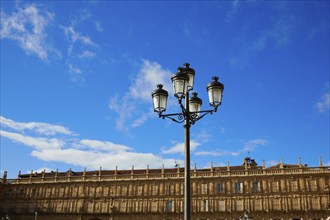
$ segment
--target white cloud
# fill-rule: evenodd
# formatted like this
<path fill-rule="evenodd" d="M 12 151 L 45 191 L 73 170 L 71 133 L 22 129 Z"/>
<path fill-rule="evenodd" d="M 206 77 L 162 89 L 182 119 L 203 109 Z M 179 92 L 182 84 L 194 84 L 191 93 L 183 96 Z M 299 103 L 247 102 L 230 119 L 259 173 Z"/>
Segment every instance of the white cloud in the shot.
<path fill-rule="evenodd" d="M 54 169 L 46 167 L 41 167 L 43 168 L 39 168 L 35 170 L 33 170 L 34 173 L 41 173 L 45 171 L 45 172 L 49 172 L 54 171 Z M 31 171 L 26 171 L 26 173 L 30 173 Z"/>
<path fill-rule="evenodd" d="M 91 37 L 85 36 L 79 33 L 75 30 L 74 31 L 74 27 L 72 26 L 67 27 L 61 26 L 65 34 L 69 39 L 71 41 L 74 43 L 79 42 L 86 45 L 97 46 L 90 38 Z"/>
<path fill-rule="evenodd" d="M 200 151 L 195 153 L 195 155 L 202 156 L 238 156 L 242 154 L 247 152 L 254 151 L 256 147 L 261 146 L 267 145 L 269 143 L 267 140 L 263 139 L 253 139 L 255 140 L 250 140 L 246 142 L 243 144 L 243 148 L 235 151 L 226 151 L 219 149 L 212 151 Z"/>
<path fill-rule="evenodd" d="M 30 4 L 23 8 L 18 8 L 17 12 L 8 15 L 1 11 L 1 24 L 0 35 L 2 40 L 6 38 L 17 42 L 24 51 L 29 54 L 34 54 L 38 56 L 41 60 L 46 61 L 48 60 L 48 53 L 53 50 L 46 42 L 47 35 L 45 31 L 48 24 L 53 20 L 54 14 L 46 11 L 41 11 L 35 4 Z"/>
<path fill-rule="evenodd" d="M 95 21 L 94 23 L 95 29 L 99 32 L 103 32 L 104 31 L 102 27 L 100 22 L 99 21 Z"/>
<path fill-rule="evenodd" d="M 17 142 L 25 145 L 39 150 L 48 149 L 59 149 L 65 145 L 65 142 L 59 139 L 53 138 L 52 138 L 32 137 L 16 133 L 0 130 L 0 136 L 5 137 L 15 142 Z"/>
<path fill-rule="evenodd" d="M 173 146 L 167 149 L 162 149 L 162 153 L 165 154 L 172 154 L 179 153 L 183 154 L 184 152 L 184 143 L 178 143 Z M 190 151 L 194 151 L 202 144 L 194 140 L 191 140 L 190 143 Z"/>
<path fill-rule="evenodd" d="M 219 150 L 215 151 L 200 151 L 195 153 L 195 155 L 200 156 L 229 156 L 227 155 L 232 156 L 236 156 L 240 155 L 240 151 L 224 151 Z"/>
<path fill-rule="evenodd" d="M 130 95 L 136 99 L 141 99 L 148 102 L 151 100 L 151 95 L 152 91 L 156 89 L 156 85 L 159 84 L 163 84 L 165 89 L 170 89 L 171 87 L 170 78 L 172 73 L 169 71 L 162 68 L 161 65 L 155 62 L 151 62 L 147 60 L 143 60 L 143 64 L 136 77 L 133 84 L 129 89 L 129 91 Z"/>
<path fill-rule="evenodd" d="M 89 58 L 89 59 L 94 57 L 97 55 L 95 53 L 88 50 L 83 51 L 81 54 L 78 55 L 79 58 Z"/>
<path fill-rule="evenodd" d="M 124 145 L 115 144 L 111 142 L 107 141 L 103 141 L 93 140 L 84 139 L 78 142 L 82 146 L 88 147 L 92 149 L 98 150 L 111 151 L 125 151 L 132 150 L 132 148 L 130 148 Z"/>
<path fill-rule="evenodd" d="M 27 122 L 29 123 L 21 122 L 16 122 L 10 119 L 8 119 L 2 116 L 0 116 L 0 124 L 3 126 L 11 128 L 19 131 L 30 130 L 34 132 L 45 135 L 65 134 L 72 134 L 72 132 L 68 129 L 62 126 L 39 122 Z"/>
<path fill-rule="evenodd" d="M 140 105 L 144 103 L 148 103 L 149 109 L 152 107 L 151 100 L 151 94 L 156 88 L 156 84 L 163 84 L 165 89 L 170 89 L 171 85 L 170 80 L 171 72 L 162 68 L 160 64 L 146 60 L 144 60 L 141 67 L 138 72 L 131 86 L 129 87 L 127 92 L 120 98 L 116 96 L 111 97 L 109 103 L 109 109 L 116 112 L 118 115 L 116 122 L 116 129 L 123 131 L 127 131 L 129 128 L 141 126 L 150 116 L 152 112 L 146 114 L 145 112 L 140 112 L 136 106 Z"/>
<path fill-rule="evenodd" d="M 167 159 L 152 153 L 135 152 L 134 149 L 125 145 L 117 144 L 110 141 L 105 141 L 85 139 L 80 139 L 71 136 L 74 134 L 71 132 L 66 134 L 67 136 L 60 139 L 56 138 L 50 138 L 27 136 L 27 135 L 0 130 L 0 136 L 32 148 L 31 155 L 32 156 L 40 160 L 50 162 L 61 162 L 74 165 L 87 167 L 93 169 L 97 169 L 101 166 L 105 169 L 112 169 L 119 165 L 121 169 L 130 169 L 133 164 L 137 168 L 145 168 L 149 165 L 154 168 L 159 167 L 163 164 L 169 167 L 173 167 L 175 163 L 176 159 Z M 14 124 L 18 123 L 8 119 L 10 121 Z"/>
<path fill-rule="evenodd" d="M 64 27 L 65 26 L 60 26 L 63 31 L 69 42 L 67 53 L 67 58 L 66 63 L 70 77 L 71 81 L 76 82 L 80 82 L 84 81 L 84 75 L 82 69 L 87 70 L 89 65 L 85 60 L 82 63 L 82 59 L 87 59 L 89 60 L 93 59 L 96 55 L 94 51 L 98 46 L 89 36 L 82 34 L 75 30 L 74 26 L 70 26 Z"/>
<path fill-rule="evenodd" d="M 255 140 L 250 140 L 245 143 L 244 146 L 243 150 L 241 151 L 245 152 L 250 151 L 254 151 L 256 147 L 261 145 L 262 146 L 268 144 L 268 141 L 264 139 L 253 139 Z"/>
<path fill-rule="evenodd" d="M 140 117 L 133 121 L 132 125 L 130 126 L 134 128 L 135 127 L 137 127 L 141 125 L 148 119 L 148 115 L 146 114 L 142 114 L 141 117 Z"/>
<path fill-rule="evenodd" d="M 315 105 L 318 111 L 321 112 L 329 111 L 330 109 L 330 93 L 328 92 L 329 93 L 324 94 L 320 100 L 315 104 L 317 105 Z"/>
<path fill-rule="evenodd" d="M 69 72 L 77 74 L 81 74 L 82 72 L 78 67 L 74 67 L 73 65 L 69 63 L 68 65 L 69 69 Z"/>
<path fill-rule="evenodd" d="M 148 164 L 152 167 L 159 167 L 163 164 L 166 166 L 172 166 L 176 163 L 174 159 L 165 159 L 150 153 L 123 152 L 119 153 L 102 153 L 95 151 L 86 151 L 75 149 L 69 148 L 71 149 L 52 149 L 40 151 L 34 150 L 31 155 L 41 160 L 47 161 L 62 162 L 79 166 L 82 166 L 94 169 L 98 169 L 100 166 L 104 169 L 112 169 L 116 166 L 118 166 L 122 169 L 130 169 L 133 164 L 136 169 L 146 168 Z"/>

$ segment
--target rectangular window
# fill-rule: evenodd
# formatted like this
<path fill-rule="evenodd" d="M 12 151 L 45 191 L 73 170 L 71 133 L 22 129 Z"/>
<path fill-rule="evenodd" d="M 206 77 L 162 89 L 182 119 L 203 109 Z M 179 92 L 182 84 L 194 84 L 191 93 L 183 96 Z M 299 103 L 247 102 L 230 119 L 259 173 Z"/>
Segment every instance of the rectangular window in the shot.
<path fill-rule="evenodd" d="M 243 183 L 237 182 L 236 182 L 234 186 L 235 193 L 243 193 Z"/>
<path fill-rule="evenodd" d="M 37 197 L 37 189 L 33 188 L 35 189 L 32 189 L 31 196 L 33 198 Z"/>
<path fill-rule="evenodd" d="M 272 200 L 273 206 L 273 210 L 276 210 L 277 211 L 281 209 L 280 204 L 280 200 L 278 199 L 274 199 Z"/>
<path fill-rule="evenodd" d="M 128 191 L 128 187 L 126 186 L 122 186 L 122 194 L 120 195 L 125 196 L 127 196 Z"/>
<path fill-rule="evenodd" d="M 25 195 L 25 193 L 24 189 L 20 189 L 19 192 L 19 198 L 23 198 Z"/>
<path fill-rule="evenodd" d="M 158 195 L 158 185 L 153 185 L 152 188 L 152 195 Z"/>
<path fill-rule="evenodd" d="M 167 201 L 166 204 L 166 212 L 173 212 L 174 211 L 174 207 L 172 203 L 174 202 L 171 201 Z"/>
<path fill-rule="evenodd" d="M 202 200 L 201 203 L 201 212 L 208 212 L 208 200 Z"/>
<path fill-rule="evenodd" d="M 224 200 L 220 200 L 219 202 L 218 200 L 218 205 L 219 211 L 223 211 L 221 212 L 226 211 L 225 202 Z"/>
<path fill-rule="evenodd" d="M 5 195 L 5 198 L 11 198 L 13 193 L 13 189 L 12 191 L 11 189 L 7 191 Z"/>
<path fill-rule="evenodd" d="M 255 199 L 254 202 L 254 207 L 255 211 L 261 211 L 262 209 L 262 200 L 260 199 Z"/>
<path fill-rule="evenodd" d="M 292 181 L 291 184 L 291 189 L 293 192 L 297 192 L 298 190 L 298 183 L 295 179 L 295 181 Z"/>
<path fill-rule="evenodd" d="M 127 205 L 126 201 L 121 201 L 120 204 L 120 212 L 126 212 L 126 203 Z"/>
<path fill-rule="evenodd" d="M 273 183 L 272 181 L 272 192 L 279 192 L 279 182 L 278 181 L 274 181 Z"/>
<path fill-rule="evenodd" d="M 261 186 L 260 182 L 256 182 L 258 181 L 252 183 L 252 192 L 254 193 L 261 192 L 261 189 L 260 184 Z"/>
<path fill-rule="evenodd" d="M 315 210 L 319 210 L 320 208 L 320 202 L 318 198 L 312 198 L 312 209 Z"/>
<path fill-rule="evenodd" d="M 216 192 L 219 193 L 225 193 L 225 183 L 217 183 L 216 188 Z"/>
<path fill-rule="evenodd" d="M 152 201 L 151 208 L 151 212 L 157 212 L 158 208 L 157 210 L 157 206 L 158 202 L 156 201 Z"/>
<path fill-rule="evenodd" d="M 207 183 L 202 183 L 201 186 L 201 194 L 207 194 L 207 187 L 208 187 Z"/>
<path fill-rule="evenodd" d="M 243 211 L 244 209 L 243 204 L 243 200 L 237 200 L 236 203 L 236 210 L 239 211 Z"/>
<path fill-rule="evenodd" d="M 143 192 L 143 187 L 144 186 L 140 185 L 136 187 L 138 188 L 137 189 L 136 194 L 137 196 L 141 196 Z"/>
<path fill-rule="evenodd" d="M 166 190 L 166 195 L 172 195 L 174 192 L 174 186 L 172 185 L 167 185 Z"/>
<path fill-rule="evenodd" d="M 310 190 L 313 191 L 317 191 L 317 184 L 316 180 L 311 180 L 310 183 Z"/>
<path fill-rule="evenodd" d="M 292 209 L 295 210 L 300 210 L 300 203 L 298 198 L 293 198 L 292 201 Z"/>

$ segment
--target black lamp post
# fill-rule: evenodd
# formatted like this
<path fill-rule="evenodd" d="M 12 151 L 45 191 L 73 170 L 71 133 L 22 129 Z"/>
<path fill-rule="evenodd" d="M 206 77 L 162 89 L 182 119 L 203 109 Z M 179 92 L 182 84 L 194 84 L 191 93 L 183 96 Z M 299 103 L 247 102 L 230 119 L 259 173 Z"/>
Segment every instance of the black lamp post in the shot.
<path fill-rule="evenodd" d="M 193 90 L 195 70 L 189 67 L 191 64 L 185 63 L 183 67 L 179 67 L 176 74 L 172 75 L 171 79 L 173 84 L 174 95 L 178 100 L 181 109 L 181 113 L 167 114 L 163 114 L 166 110 L 166 108 L 168 93 L 161 84 L 157 85 L 157 89 L 152 94 L 154 111 L 157 112 L 160 118 L 168 118 L 175 122 L 180 123 L 184 122 L 184 151 L 185 159 L 184 182 L 185 187 L 184 190 L 184 220 L 190 220 L 191 206 L 190 183 L 190 128 L 194 123 L 202 118 L 209 113 L 216 112 L 222 101 L 222 94 L 224 89 L 224 85 L 218 81 L 219 77 L 212 77 L 213 81 L 207 85 L 207 90 L 210 104 L 214 108 L 211 110 L 205 110 L 201 111 L 200 108 L 202 104 L 202 100 L 197 97 L 197 93 L 193 92 L 191 98 L 189 98 L 189 92 Z M 182 103 L 182 99 L 185 99 L 185 107 Z"/>

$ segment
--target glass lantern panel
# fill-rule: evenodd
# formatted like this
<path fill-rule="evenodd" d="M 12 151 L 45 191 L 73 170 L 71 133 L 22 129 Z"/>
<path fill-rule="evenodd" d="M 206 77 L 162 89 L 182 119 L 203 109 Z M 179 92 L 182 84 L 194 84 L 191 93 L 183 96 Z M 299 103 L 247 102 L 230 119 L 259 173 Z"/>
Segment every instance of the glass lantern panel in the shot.
<path fill-rule="evenodd" d="M 157 95 L 159 96 L 155 96 L 153 97 L 154 109 L 155 111 L 160 112 L 165 111 L 166 107 L 167 97 L 164 95 Z"/>
<path fill-rule="evenodd" d="M 166 108 L 167 98 L 165 95 L 161 95 L 159 98 L 159 108 L 162 110 L 160 111 L 165 111 Z"/>
<path fill-rule="evenodd" d="M 189 103 L 189 108 L 190 112 L 199 112 L 200 111 L 200 107 L 202 107 L 197 103 Z M 199 115 L 199 113 L 196 114 Z"/>
<path fill-rule="evenodd" d="M 154 96 L 153 99 L 154 110 L 157 112 L 159 112 L 159 96 Z"/>
<path fill-rule="evenodd" d="M 221 104 L 222 98 L 222 90 L 217 88 L 213 88 L 209 90 L 208 93 L 210 104 L 213 106 L 219 106 L 217 105 Z"/>
<path fill-rule="evenodd" d="M 189 89 L 193 89 L 194 81 L 194 75 L 190 74 L 189 73 L 189 78 L 188 87 Z"/>
<path fill-rule="evenodd" d="M 185 80 L 177 79 L 178 80 L 174 80 L 173 84 L 174 90 L 174 94 L 179 97 L 184 97 L 186 92 L 186 85 Z"/>

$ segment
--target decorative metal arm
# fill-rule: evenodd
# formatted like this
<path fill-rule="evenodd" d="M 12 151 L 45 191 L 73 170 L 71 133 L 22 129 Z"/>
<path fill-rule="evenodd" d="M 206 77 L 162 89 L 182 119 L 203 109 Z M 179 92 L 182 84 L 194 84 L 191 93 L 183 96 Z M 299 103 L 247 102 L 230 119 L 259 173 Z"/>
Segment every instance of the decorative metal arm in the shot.
<path fill-rule="evenodd" d="M 196 124 L 194 123 L 201 119 L 206 115 L 209 114 L 211 114 L 216 111 L 214 110 L 206 110 L 195 112 L 189 112 L 189 115 L 187 112 L 185 108 L 181 105 L 180 105 L 182 109 L 182 113 L 164 114 L 162 114 L 162 111 L 159 115 L 159 117 L 163 119 L 167 118 L 175 122 L 179 123 L 183 123 L 185 119 L 185 117 L 188 117 L 189 120 L 188 120 L 191 125 Z M 174 117 L 175 116 L 177 117 Z"/>

